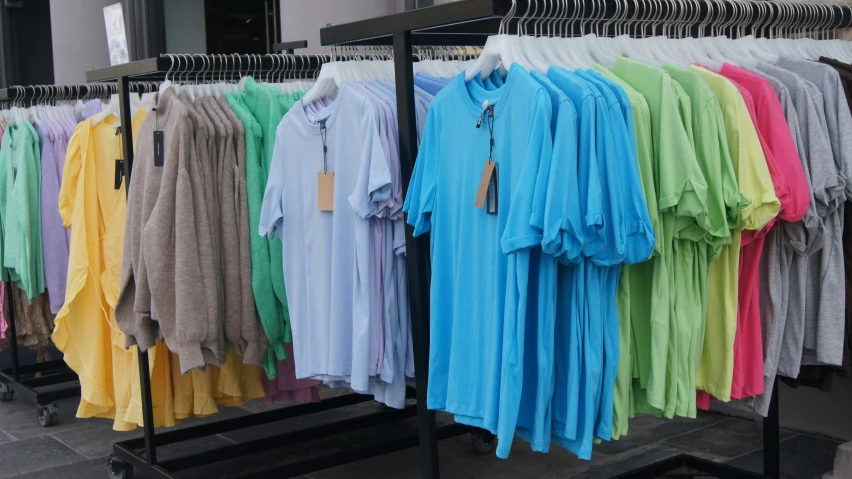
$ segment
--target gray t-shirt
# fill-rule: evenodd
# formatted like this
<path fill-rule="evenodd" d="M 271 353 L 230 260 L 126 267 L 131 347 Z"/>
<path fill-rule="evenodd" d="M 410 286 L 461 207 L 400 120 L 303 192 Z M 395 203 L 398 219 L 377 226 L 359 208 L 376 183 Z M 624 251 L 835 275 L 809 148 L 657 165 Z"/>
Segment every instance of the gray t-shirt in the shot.
<path fill-rule="evenodd" d="M 822 290 L 819 281 L 809 287 L 809 277 L 811 257 L 822 249 L 824 234 L 823 218 L 837 209 L 836 197 L 843 189 L 837 189 L 837 173 L 825 124 L 821 95 L 813 84 L 787 70 L 765 63 L 757 66 L 754 72 L 765 77 L 778 95 L 799 154 L 813 199 L 803 221 L 785 225 L 786 241 L 779 240 L 777 231 L 767 240 L 761 260 L 761 312 L 764 341 L 764 355 L 765 393 L 752 401 L 752 406 L 763 415 L 767 413 L 776 371 L 786 376 L 797 377 L 801 361 L 809 295 L 814 285 L 817 292 Z M 805 232 L 805 243 L 801 242 L 801 229 Z"/>
<path fill-rule="evenodd" d="M 822 223 L 817 213 L 807 156 L 802 140 L 798 114 L 789 89 L 781 80 L 765 72 L 754 69 L 744 68 L 764 77 L 777 94 L 801 162 L 810 193 L 810 204 L 803 220 L 794 223 L 782 222 L 768 233 L 759 265 L 760 277 L 760 309 L 764 351 L 764 393 L 748 401 L 747 404 L 763 416 L 767 415 L 778 366 L 781 344 L 788 314 L 787 309 L 790 290 L 790 273 L 795 261 L 798 271 L 807 267 L 807 255 L 808 245 L 813 243 L 822 236 Z"/>
<path fill-rule="evenodd" d="M 843 343 L 845 323 L 845 276 L 842 251 L 843 201 L 852 197 L 852 119 L 846 99 L 841 78 L 835 69 L 827 65 L 793 58 L 781 57 L 778 63 L 779 67 L 790 70 L 811 82 L 822 92 L 824 116 L 838 178 L 843 180 L 844 192 L 838 195 L 839 205 L 834 214 L 828 217 L 831 227 L 827 223 L 825 244 L 820 254 L 819 263 L 811 262 L 812 267 L 819 266 L 819 270 L 810 272 L 809 299 L 819 304 L 807 308 L 808 313 L 815 312 L 817 316 L 807 316 L 816 320 L 807 321 L 805 326 L 803 364 L 841 365 L 843 356 Z M 817 290 L 816 286 L 821 280 L 821 289 Z"/>

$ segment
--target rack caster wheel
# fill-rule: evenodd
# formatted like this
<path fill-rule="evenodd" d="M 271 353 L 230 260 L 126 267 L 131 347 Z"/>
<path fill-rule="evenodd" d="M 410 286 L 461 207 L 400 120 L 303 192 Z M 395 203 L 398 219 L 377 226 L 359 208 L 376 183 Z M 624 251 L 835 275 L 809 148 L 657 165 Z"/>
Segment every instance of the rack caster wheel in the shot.
<path fill-rule="evenodd" d="M 58 415 L 58 409 L 57 405 L 53 404 L 48 404 L 43 406 L 37 406 L 38 412 L 38 418 L 39 424 L 43 427 L 50 427 L 58 423 L 59 418 Z"/>
<path fill-rule="evenodd" d="M 8 402 L 12 400 L 14 395 L 14 390 L 8 387 L 7 385 L 0 383 L 0 402 Z"/>
<path fill-rule="evenodd" d="M 475 452 L 479 454 L 488 454 L 492 452 L 495 444 L 496 437 L 488 431 L 478 431 L 470 433 L 471 444 Z"/>
<path fill-rule="evenodd" d="M 114 455 L 110 455 L 108 462 L 108 477 L 111 479 L 131 479 L 133 476 L 133 469 L 131 465 L 121 460 Z"/>

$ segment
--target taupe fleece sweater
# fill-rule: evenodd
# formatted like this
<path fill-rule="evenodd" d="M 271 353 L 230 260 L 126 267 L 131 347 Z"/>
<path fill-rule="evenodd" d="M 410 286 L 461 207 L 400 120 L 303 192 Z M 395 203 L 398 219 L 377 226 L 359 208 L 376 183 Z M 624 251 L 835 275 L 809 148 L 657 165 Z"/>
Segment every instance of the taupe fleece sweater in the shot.
<path fill-rule="evenodd" d="M 233 177 L 235 216 L 239 249 L 239 262 L 241 299 L 242 335 L 248 343 L 244 357 L 244 363 L 263 365 L 268 347 L 268 341 L 260 323 L 255 305 L 251 282 L 252 269 L 250 251 L 248 208 L 246 186 L 245 166 L 246 158 L 245 133 L 243 125 L 231 108 L 223 94 L 218 100 L 220 107 L 229 120 L 233 128 L 234 144 L 234 160 L 232 172 Z M 252 352 L 252 341 L 256 344 L 257 359 Z"/>
<path fill-rule="evenodd" d="M 194 286 L 203 285 L 204 299 L 193 306 L 202 311 L 201 304 L 205 305 L 208 319 L 206 325 L 196 325 L 197 334 L 206 334 L 205 344 L 216 345 L 213 359 L 204 361 L 206 365 L 220 365 L 225 362 L 227 354 L 222 326 L 223 310 L 223 292 L 221 278 L 221 270 L 215 244 L 218 227 L 215 215 L 217 207 L 212 189 L 210 153 L 215 151 L 215 130 L 205 115 L 200 114 L 196 105 L 193 105 L 185 93 L 181 93 L 180 98 L 187 108 L 190 120 L 195 132 L 194 143 L 196 154 L 187 166 L 185 182 L 187 190 L 192 191 L 192 209 L 186 213 L 192 215 L 195 228 L 185 233 L 196 238 L 194 251 L 187 244 L 187 259 L 196 258 L 195 267 L 199 269 L 200 280 Z M 185 368 L 184 360 L 181 356 L 181 369 L 185 372 L 193 367 Z"/>
<path fill-rule="evenodd" d="M 138 344 L 143 350 L 153 346 L 155 339 L 162 336 L 170 350 L 179 354 L 182 372 L 224 362 L 223 345 L 216 333 L 222 326 L 211 321 L 210 308 L 198 307 L 211 301 L 201 266 L 205 256 L 211 256 L 209 246 L 205 249 L 202 218 L 196 215 L 200 187 L 193 188 L 192 172 L 199 162 L 191 110 L 175 96 L 172 90 L 167 90 L 160 98 L 156 112 L 149 115 L 141 129 L 136 144 L 136 158 L 129 195 L 121 294 L 115 310 L 119 324 L 127 334 L 127 345 Z M 149 320 L 142 300 L 137 300 L 134 276 L 141 267 L 147 274 L 147 287 L 150 291 Z M 164 132 L 165 159 L 163 167 L 154 166 L 153 131 L 158 128 Z M 136 311 L 134 305 L 142 306 Z"/>
<path fill-rule="evenodd" d="M 217 101 L 210 97 L 204 97 L 196 100 L 204 109 L 216 129 L 218 160 L 215 164 L 216 182 L 218 193 L 221 262 L 225 295 L 225 310 L 224 322 L 226 339 L 237 348 L 238 353 L 242 355 L 244 363 L 259 365 L 263 364 L 266 352 L 265 336 L 259 329 L 258 321 L 254 312 L 249 316 L 243 317 L 243 294 L 251 295 L 250 280 L 248 290 L 244 291 L 241 279 L 241 265 L 234 171 L 236 163 L 236 155 L 234 145 L 234 129 L 230 120 Z"/>

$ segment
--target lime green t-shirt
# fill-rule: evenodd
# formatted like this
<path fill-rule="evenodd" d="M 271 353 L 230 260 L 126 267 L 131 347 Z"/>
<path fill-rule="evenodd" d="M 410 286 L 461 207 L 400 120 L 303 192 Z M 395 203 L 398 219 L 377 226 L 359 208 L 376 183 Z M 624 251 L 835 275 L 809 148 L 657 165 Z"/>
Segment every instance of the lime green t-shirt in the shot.
<path fill-rule="evenodd" d="M 678 396 L 676 414 L 694 418 L 696 414 L 696 403 L 695 388 L 697 371 L 703 347 L 709 285 L 709 266 L 720 254 L 724 246 L 732 242 L 731 229 L 735 228 L 739 218 L 739 210 L 748 205 L 747 201 L 739 192 L 735 174 L 729 152 L 724 120 L 719 102 L 707 83 L 696 72 L 671 64 L 666 64 L 665 69 L 687 94 L 692 104 L 691 120 L 696 157 L 708 184 L 708 211 L 702 239 L 691 253 L 694 267 L 690 270 L 683 270 L 679 273 L 692 278 L 699 283 L 698 295 L 701 299 L 698 310 L 679 316 L 687 323 L 683 326 L 690 330 L 690 338 L 684 338 L 683 347 L 689 349 L 689 354 L 682 356 L 684 372 L 678 384 Z"/>
<path fill-rule="evenodd" d="M 733 377 L 734 341 L 736 336 L 739 262 L 741 243 L 741 233 L 743 229 L 758 230 L 774 218 L 780 210 L 780 202 L 775 195 L 774 188 L 758 137 L 745 103 L 737 88 L 730 80 L 703 68 L 693 65 L 688 69 L 701 76 L 711 89 L 716 97 L 723 113 L 729 151 L 740 193 L 748 200 L 749 204 L 740 210 L 739 223 L 733 231 L 731 244 L 723 248 L 717 260 L 711 264 L 708 295 L 714 299 L 708 304 L 703 348 L 695 385 L 723 401 L 729 401 Z"/>
<path fill-rule="evenodd" d="M 707 186 L 696 160 L 690 139 L 682 121 L 683 96 L 679 94 L 672 78 L 663 70 L 623 58 L 618 58 L 612 71 L 646 99 L 651 119 L 651 139 L 656 176 L 656 188 L 660 218 L 661 253 L 646 265 L 646 275 L 631 281 L 631 320 L 635 349 L 636 378 L 633 391 L 636 410 L 644 413 L 668 414 L 672 407 L 667 407 L 672 374 L 678 374 L 677 325 L 674 320 L 676 291 L 673 280 L 675 225 L 678 221 L 696 221 L 706 215 Z M 646 290 L 639 293 L 643 285 Z"/>

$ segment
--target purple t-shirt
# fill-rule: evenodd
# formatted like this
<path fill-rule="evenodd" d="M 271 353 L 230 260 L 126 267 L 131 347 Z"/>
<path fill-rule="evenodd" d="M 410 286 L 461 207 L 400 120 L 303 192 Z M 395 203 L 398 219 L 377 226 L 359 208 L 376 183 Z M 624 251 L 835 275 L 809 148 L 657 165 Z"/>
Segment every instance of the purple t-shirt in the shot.
<path fill-rule="evenodd" d="M 54 155 L 54 144 L 51 140 L 49 127 L 44 124 L 35 124 L 36 130 L 39 137 L 41 157 L 42 180 L 41 185 L 41 218 L 45 284 L 48 291 L 51 313 L 57 314 L 64 303 L 65 298 L 69 251 L 69 237 L 61 219 L 58 208 L 58 198 L 61 181 L 57 166 L 57 159 L 60 155 Z"/>
<path fill-rule="evenodd" d="M 385 334 L 391 334 L 385 330 L 385 293 L 384 289 L 387 243 L 386 239 L 390 232 L 388 223 L 386 219 L 388 207 L 393 195 L 389 199 L 378 204 L 376 214 L 370 221 L 370 355 L 369 372 L 370 376 L 380 375 L 385 353 L 385 346 L 384 342 Z M 362 84 L 354 84 L 355 88 L 368 98 L 379 108 L 380 116 L 380 137 L 381 145 L 389 164 L 393 163 L 391 150 L 392 140 L 389 133 L 389 127 L 396 127 L 391 123 L 388 105 Z M 392 376 L 387 376 L 380 378 L 386 382 L 392 382 Z"/>
<path fill-rule="evenodd" d="M 85 118 L 88 119 L 97 114 L 101 112 L 102 108 L 102 102 L 98 99 L 94 99 L 86 102 L 85 107 Z"/>

